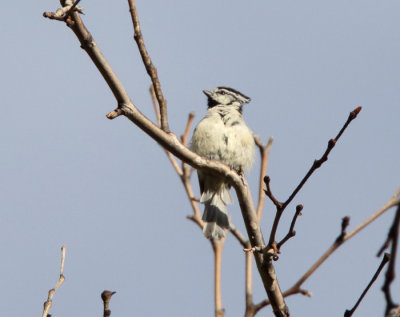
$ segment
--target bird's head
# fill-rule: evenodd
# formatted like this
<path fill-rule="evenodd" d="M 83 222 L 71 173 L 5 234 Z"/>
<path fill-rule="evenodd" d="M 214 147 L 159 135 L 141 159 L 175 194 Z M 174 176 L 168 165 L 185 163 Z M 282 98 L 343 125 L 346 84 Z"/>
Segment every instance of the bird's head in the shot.
<path fill-rule="evenodd" d="M 238 91 L 234 89 L 227 87 L 218 87 L 211 91 L 203 90 L 203 92 L 208 98 L 208 106 L 209 108 L 213 107 L 217 105 L 225 105 L 230 106 L 241 107 L 245 103 L 251 102 L 251 99 Z"/>

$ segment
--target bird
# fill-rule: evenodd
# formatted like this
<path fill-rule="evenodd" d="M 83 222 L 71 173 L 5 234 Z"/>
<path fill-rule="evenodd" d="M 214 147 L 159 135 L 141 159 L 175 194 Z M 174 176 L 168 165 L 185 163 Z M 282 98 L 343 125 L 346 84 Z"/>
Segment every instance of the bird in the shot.
<path fill-rule="evenodd" d="M 211 91 L 203 90 L 203 92 L 207 97 L 208 104 L 208 109 L 205 116 L 197 125 L 194 130 L 190 145 L 190 149 L 199 155 L 209 159 L 219 161 L 227 165 L 241 175 L 250 169 L 254 159 L 255 153 L 255 145 L 253 133 L 247 126 L 243 118 L 242 111 L 243 105 L 250 102 L 250 98 L 236 90 L 228 87 L 220 86 Z M 225 237 L 225 230 L 229 228 L 229 220 L 227 210 L 227 204 L 232 204 L 233 202 L 230 192 L 230 186 L 225 177 L 216 175 L 205 171 L 197 170 L 201 196 L 199 202 L 204 204 L 204 210 L 202 218 L 204 222 L 203 233 L 206 238 L 211 239 L 219 240 Z"/>

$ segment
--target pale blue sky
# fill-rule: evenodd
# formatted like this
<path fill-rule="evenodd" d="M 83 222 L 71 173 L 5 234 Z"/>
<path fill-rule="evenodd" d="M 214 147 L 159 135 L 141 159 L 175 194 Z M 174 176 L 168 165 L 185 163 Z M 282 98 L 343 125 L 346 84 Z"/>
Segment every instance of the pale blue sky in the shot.
<path fill-rule="evenodd" d="M 39 1 L 1 1 L 0 10 L 5 13 L 0 21 L 2 49 L 0 53 L 1 71 L 0 166 L 0 249 L 2 256 L 0 270 L 2 313 L 9 316 L 40 315 L 48 292 L 58 278 L 61 245 L 66 244 L 65 282 L 56 294 L 51 312 L 56 317 L 101 315 L 100 293 L 105 289 L 118 291 L 111 303 L 112 316 L 213 316 L 212 255 L 209 243 L 186 217 L 191 211 L 180 182 L 161 149 L 124 117 L 109 122 L 104 116 L 117 106 L 110 91 L 71 31 L 61 23 L 44 19 L 41 12 L 57 9 L 58 0 Z M 206 98 L 200 91 L 220 85 L 231 86 L 250 96 L 253 101 L 244 110 L 247 123 L 264 141 L 274 135 L 269 168 L 274 193 L 282 201 L 292 191 L 314 160 L 322 154 L 329 138 L 334 137 L 352 109 L 362 104 L 362 112 L 345 133 L 327 162 L 310 180 L 288 209 L 279 234 L 285 234 L 296 204 L 304 204 L 303 216 L 297 222 L 297 236 L 285 246 L 276 267 L 282 290 L 290 287 L 329 246 L 339 233 L 341 217 L 349 215 L 352 229 L 385 203 L 399 186 L 400 52 L 400 3 L 396 1 L 229 1 L 137 0 L 145 41 L 158 71 L 169 109 L 170 126 L 178 135 L 183 131 L 188 113 L 195 110 L 197 123 L 206 111 Z M 353 305 L 380 263 L 375 254 L 384 241 L 394 213 L 390 212 L 346 244 L 303 285 L 315 295 L 310 299 L 300 295 L 288 298 L 287 303 L 294 316 L 340 316 Z M 134 42 L 127 1 L 82 1 L 85 12 L 84 21 L 104 54 L 122 81 L 136 105 L 149 117 L 154 118 L 148 88 L 150 84 Z M 223 302 L 227 317 L 244 316 L 244 256 L 240 246 L 230 235 L 224 249 L 222 284 Z M 359 308 L 356 316 L 383 316 L 382 275 Z M 267 202 L 261 227 L 267 236 L 274 208 Z M 230 210 L 235 225 L 245 232 L 237 202 Z M 266 298 L 259 279 L 255 274 L 255 302 Z M 248 178 L 255 195 L 258 173 L 257 162 Z M 400 289 L 398 279 L 392 291 L 398 301 Z M 273 316 L 269 307 L 258 316 Z"/>

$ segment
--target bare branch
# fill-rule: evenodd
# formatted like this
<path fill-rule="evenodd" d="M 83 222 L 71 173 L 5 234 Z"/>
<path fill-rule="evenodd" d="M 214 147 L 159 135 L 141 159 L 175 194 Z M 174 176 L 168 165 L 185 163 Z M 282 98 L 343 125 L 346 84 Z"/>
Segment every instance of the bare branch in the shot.
<path fill-rule="evenodd" d="M 154 87 L 152 84 L 149 88 L 149 91 L 151 96 L 153 107 L 156 117 L 158 127 L 162 128 L 161 127 L 160 109 L 159 107 L 157 99 L 155 92 Z"/>
<path fill-rule="evenodd" d="M 337 248 L 350 239 L 359 232 L 385 212 L 394 206 L 399 205 L 400 201 L 397 197 L 400 195 L 400 188 L 391 199 L 383 206 L 376 212 L 367 219 L 361 224 L 349 233 L 345 234 L 345 230 L 348 224 L 348 219 L 342 219 L 341 233 L 334 242 L 329 248 L 311 267 L 291 288 L 284 292 L 284 297 L 299 293 L 302 285 L 326 260 Z"/>
<path fill-rule="evenodd" d="M 390 258 L 390 254 L 386 253 L 385 254 L 380 265 L 377 270 L 370 282 L 365 289 L 358 300 L 354 306 L 351 310 L 346 310 L 344 314 L 344 317 L 351 317 L 355 311 L 358 307 L 361 302 L 368 291 L 379 275 L 383 268 L 389 260 Z"/>
<path fill-rule="evenodd" d="M 320 159 L 314 161 L 311 167 L 307 173 L 289 197 L 284 203 L 279 202 L 274 196 L 271 191 L 270 184 L 270 177 L 266 176 L 264 179 L 267 189 L 266 187 L 265 194 L 269 197 L 276 207 L 277 211 L 275 217 L 271 231 L 269 241 L 269 246 L 275 247 L 276 241 L 275 237 L 281 216 L 286 208 L 294 198 L 310 177 L 322 164 L 328 160 L 329 153 L 330 153 L 345 130 L 351 122 L 356 118 L 362 107 L 358 107 L 350 112 L 347 120 L 335 138 L 329 140 L 328 145 L 326 150 Z"/>
<path fill-rule="evenodd" d="M 224 317 L 225 313 L 225 309 L 224 311 L 222 304 L 221 289 L 221 271 L 222 253 L 223 247 L 225 240 L 226 239 L 221 239 L 220 241 L 212 240 L 210 240 L 211 243 L 213 248 L 214 254 L 214 266 L 215 270 L 214 281 L 215 315 L 215 317 Z"/>
<path fill-rule="evenodd" d="M 245 179 L 235 171 L 220 162 L 209 160 L 199 156 L 191 151 L 181 143 L 175 134 L 166 132 L 158 127 L 140 112 L 131 101 L 124 88 L 101 53 L 93 38 L 84 25 L 78 13 L 74 10 L 71 14 L 72 23 L 68 25 L 76 35 L 81 43 L 81 47 L 86 51 L 108 84 L 118 102 L 118 107 L 126 117 L 164 148 L 175 156 L 197 169 L 225 178 L 230 185 L 235 188 L 250 242 L 252 246 L 261 246 L 265 244 L 260 228 L 249 187 Z M 288 316 L 289 312 L 282 295 L 276 276 L 271 256 L 261 252 L 254 254 L 257 265 L 264 287 L 271 302 L 275 315 L 280 316 Z M 191 202 L 195 201 L 191 198 Z"/>
<path fill-rule="evenodd" d="M 229 230 L 232 234 L 238 241 L 242 246 L 244 249 L 249 248 L 250 248 L 250 243 L 238 229 L 231 223 L 230 224 Z"/>
<path fill-rule="evenodd" d="M 84 13 L 82 8 L 78 6 L 77 6 L 80 1 L 81 0 L 78 0 L 74 2 L 71 0 L 63 0 L 62 2 L 61 0 L 62 6 L 62 7 L 58 9 L 57 9 L 55 13 L 51 12 L 44 12 L 43 15 L 44 17 L 55 20 L 62 21 L 69 23 L 71 22 L 69 20 L 68 22 L 69 15 L 75 10 L 80 13 L 82 14 Z"/>
<path fill-rule="evenodd" d="M 188 134 L 189 136 L 191 126 L 193 122 L 194 116 L 194 112 L 190 112 L 188 116 L 188 119 L 184 133 L 181 136 L 181 140 L 183 145 L 187 146 Z"/>
<path fill-rule="evenodd" d="M 296 235 L 296 231 L 294 229 L 296 222 L 297 218 L 302 215 L 301 212 L 303 209 L 303 205 L 300 204 L 296 206 L 296 211 L 293 218 L 290 226 L 289 231 L 285 237 L 278 243 L 277 244 L 278 252 L 281 248 L 288 240 Z"/>
<path fill-rule="evenodd" d="M 62 245 L 61 250 L 61 259 L 60 272 L 59 279 L 53 289 L 49 290 L 48 294 L 48 298 L 46 302 L 44 304 L 44 308 L 43 312 L 42 317 L 47 317 L 51 314 L 48 314 L 49 311 L 52 305 L 52 301 L 55 293 L 60 286 L 64 282 L 65 278 L 63 274 L 65 259 L 66 251 L 66 247 Z"/>
<path fill-rule="evenodd" d="M 350 112 L 347 120 L 335 138 L 329 140 L 328 145 L 326 150 L 320 159 L 314 161 L 310 169 L 300 183 L 293 192 L 284 204 L 286 206 L 290 203 L 309 178 L 314 172 L 317 169 L 325 162 L 327 161 L 330 153 L 335 146 L 337 142 L 350 123 L 354 120 L 362 109 L 362 107 L 360 106 Z"/>
<path fill-rule="evenodd" d="M 270 137 L 266 146 L 264 145 L 258 136 L 254 136 L 254 138 L 255 142 L 259 149 L 260 153 L 261 163 L 260 167 L 259 186 L 258 202 L 257 209 L 257 216 L 259 221 L 261 220 L 262 212 L 265 200 L 264 190 L 263 192 L 264 183 L 263 179 L 266 174 L 268 166 L 269 154 L 273 141 L 273 137 Z"/>
<path fill-rule="evenodd" d="M 117 292 L 113 291 L 104 290 L 101 295 L 101 296 L 103 303 L 104 308 L 103 311 L 103 317 L 108 317 L 111 315 L 111 311 L 109 308 L 109 303 L 111 299 L 112 295 L 113 295 Z"/>
<path fill-rule="evenodd" d="M 154 87 L 152 84 L 149 89 L 150 94 L 151 96 L 153 107 L 158 125 L 158 127 L 161 127 L 160 110 L 159 112 L 158 102 L 155 93 Z M 172 154 L 168 151 L 164 149 L 164 151 L 166 154 L 176 172 L 179 176 L 181 179 L 183 176 L 183 172 L 178 163 Z"/>
<path fill-rule="evenodd" d="M 160 82 L 158 78 L 157 70 L 154 66 L 145 46 L 138 16 L 136 7 L 135 0 L 128 0 L 132 21 L 134 29 L 134 38 L 136 42 L 144 64 L 147 72 L 151 79 L 153 85 L 160 109 L 161 129 L 166 132 L 170 132 L 169 131 L 167 112 L 167 103 L 163 95 Z"/>
<path fill-rule="evenodd" d="M 386 308 L 385 313 L 387 317 L 393 309 L 398 307 L 399 305 L 395 303 L 392 298 L 391 293 L 390 286 L 395 278 L 395 262 L 397 254 L 398 241 L 400 221 L 400 203 L 399 203 L 393 223 L 389 231 L 389 235 L 391 242 L 391 256 L 388 268 L 385 275 L 385 281 L 382 290 L 385 296 L 386 302 Z"/>

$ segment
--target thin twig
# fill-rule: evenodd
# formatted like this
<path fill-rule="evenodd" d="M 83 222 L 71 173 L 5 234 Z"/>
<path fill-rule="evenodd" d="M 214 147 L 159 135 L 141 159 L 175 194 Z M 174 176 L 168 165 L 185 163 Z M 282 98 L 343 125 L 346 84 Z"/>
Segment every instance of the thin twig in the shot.
<path fill-rule="evenodd" d="M 311 167 L 307 173 L 286 201 L 282 203 L 277 200 L 272 193 L 270 186 L 270 179 L 267 175 L 264 179 L 266 186 L 265 194 L 269 197 L 276 207 L 277 211 L 275 217 L 270 234 L 269 242 L 268 244 L 273 247 L 276 243 L 275 237 L 281 216 L 286 208 L 294 198 L 310 177 L 322 164 L 328 160 L 329 153 L 330 153 L 345 130 L 351 122 L 356 118 L 360 111 L 361 111 L 362 107 L 358 107 L 350 112 L 347 120 L 335 138 L 329 140 L 328 145 L 326 150 L 320 159 L 314 161 Z"/>
<path fill-rule="evenodd" d="M 394 206 L 399 205 L 400 201 L 397 197 L 400 195 L 400 188 L 391 199 L 383 206 L 376 212 L 349 233 L 348 233 L 343 236 L 343 222 L 347 222 L 344 220 L 342 220 L 342 227 L 340 235 L 328 249 L 310 268 L 292 287 L 283 293 L 285 297 L 288 296 L 299 293 L 302 285 L 326 260 L 336 249 L 354 236 L 385 212 Z"/>
<path fill-rule="evenodd" d="M 184 132 L 181 136 L 181 141 L 183 145 L 187 146 L 188 140 L 188 138 L 193 121 L 195 115 L 194 112 L 190 112 L 188 116 L 188 118 L 186 126 Z"/>
<path fill-rule="evenodd" d="M 154 87 L 150 85 L 149 91 L 151 96 L 153 107 L 156 117 L 157 122 L 159 127 L 161 127 L 160 110 L 158 106 L 158 101 L 156 97 Z M 168 151 L 163 148 L 166 154 L 177 174 L 182 178 L 183 176 L 183 172 L 178 163 L 172 154 Z"/>
<path fill-rule="evenodd" d="M 160 82 L 158 77 L 157 70 L 153 64 L 151 59 L 147 51 L 143 38 L 141 31 L 140 23 L 136 7 L 135 0 L 128 0 L 132 21 L 134 29 L 134 38 L 136 42 L 144 64 L 147 72 L 151 79 L 153 85 L 160 109 L 161 127 L 164 132 L 169 132 L 168 120 L 167 113 L 167 103 L 163 95 Z"/>
<path fill-rule="evenodd" d="M 77 6 L 78 4 L 81 0 L 76 0 L 71 7 L 65 14 L 65 20 Z M 79 10 L 80 13 L 83 13 L 83 11 L 81 12 L 81 10 Z"/>
<path fill-rule="evenodd" d="M 376 272 L 371 280 L 365 289 L 362 293 L 360 297 L 354 306 L 351 310 L 346 310 L 344 314 L 344 317 L 351 317 L 357 308 L 372 285 L 375 281 L 386 264 L 390 259 L 390 254 L 386 253 L 385 254 Z"/>
<path fill-rule="evenodd" d="M 263 180 L 265 176 L 267 171 L 269 158 L 269 154 L 273 141 L 273 137 L 271 136 L 268 141 L 267 145 L 264 145 L 258 136 L 254 136 L 254 138 L 255 142 L 259 149 L 260 153 L 260 157 L 261 161 L 260 165 L 259 188 L 258 200 L 257 211 L 257 216 L 260 223 L 262 212 L 265 200 L 265 197 L 263 189 L 264 185 L 264 181 Z"/>
<path fill-rule="evenodd" d="M 62 7 L 56 10 L 56 12 L 44 12 L 43 15 L 45 17 L 54 20 L 63 21 L 67 23 L 68 26 L 73 21 L 69 19 L 69 17 L 74 10 L 82 14 L 84 14 L 84 12 L 82 8 L 78 6 L 77 6 L 80 1 L 81 0 L 76 0 L 78 1 L 74 2 L 71 0 L 67 0 L 62 3 Z"/>
<path fill-rule="evenodd" d="M 288 232 L 286 236 L 278 243 L 277 244 L 278 251 L 280 251 L 281 248 L 288 240 L 296 235 L 296 231 L 294 229 L 296 222 L 297 218 L 302 215 L 303 205 L 300 204 L 296 206 L 296 211 L 294 215 Z"/>
<path fill-rule="evenodd" d="M 251 247 L 250 243 L 242 233 L 230 222 L 230 225 L 229 230 L 231 233 L 238 241 L 242 246 L 244 249 L 249 248 Z"/>
<path fill-rule="evenodd" d="M 149 89 L 150 94 L 151 96 L 153 107 L 156 117 L 158 127 L 162 127 L 161 126 L 160 109 L 158 103 L 154 88 L 154 87 L 152 84 Z"/>
<path fill-rule="evenodd" d="M 391 284 L 395 278 L 395 264 L 397 253 L 398 241 L 400 221 L 400 203 L 397 208 L 395 217 L 392 225 L 390 229 L 389 234 L 391 241 L 391 256 L 387 270 L 385 274 L 385 281 L 382 290 L 385 296 L 386 302 L 385 316 L 389 315 L 392 309 L 400 306 L 394 302 L 392 298 L 390 287 Z"/>
<path fill-rule="evenodd" d="M 111 315 L 111 311 L 109 308 L 109 303 L 111 299 L 112 295 L 113 295 L 117 292 L 113 291 L 104 290 L 101 295 L 101 296 L 103 303 L 103 317 L 108 317 Z"/>
<path fill-rule="evenodd" d="M 66 251 L 66 247 L 62 245 L 61 250 L 61 259 L 60 272 L 59 279 L 53 289 L 49 290 L 48 294 L 48 298 L 46 302 L 44 304 L 44 308 L 43 312 L 42 317 L 48 317 L 49 315 L 48 313 L 52 305 L 53 296 L 57 290 L 61 285 L 64 282 L 65 278 L 63 274 L 65 259 Z"/>

